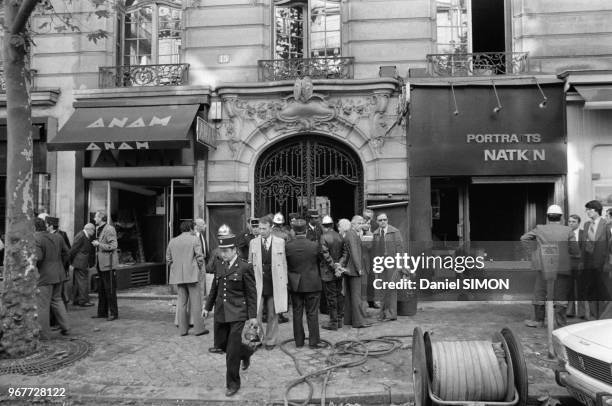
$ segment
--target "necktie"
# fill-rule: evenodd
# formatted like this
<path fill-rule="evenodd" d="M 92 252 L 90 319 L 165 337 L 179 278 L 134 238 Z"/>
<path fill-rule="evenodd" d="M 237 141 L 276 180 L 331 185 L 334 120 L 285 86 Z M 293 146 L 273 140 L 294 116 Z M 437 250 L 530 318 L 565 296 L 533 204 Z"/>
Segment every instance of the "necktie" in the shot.
<path fill-rule="evenodd" d="M 385 255 L 386 253 L 385 234 L 385 230 L 381 228 L 379 244 L 379 251 L 380 255 Z"/>
<path fill-rule="evenodd" d="M 592 254 L 594 251 L 595 231 L 595 225 L 592 221 L 587 232 L 587 241 L 585 245 L 585 249 L 587 253 Z"/>
<path fill-rule="evenodd" d="M 268 239 L 266 238 L 263 239 L 263 244 L 266 251 L 270 250 L 269 249 L 268 242 L 267 243 Z"/>

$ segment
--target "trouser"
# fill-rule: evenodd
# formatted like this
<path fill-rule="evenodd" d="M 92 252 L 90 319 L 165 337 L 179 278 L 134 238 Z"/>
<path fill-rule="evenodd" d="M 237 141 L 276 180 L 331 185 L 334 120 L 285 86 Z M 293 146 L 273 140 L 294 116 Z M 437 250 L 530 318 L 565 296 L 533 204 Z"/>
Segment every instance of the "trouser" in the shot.
<path fill-rule="evenodd" d="M 330 324 L 338 323 L 343 319 L 344 315 L 344 298 L 342 294 L 342 280 L 343 279 L 339 278 L 328 281 L 323 282 L 323 286 L 328 306 L 328 312 L 329 316 Z"/>
<path fill-rule="evenodd" d="M 73 299 L 73 303 L 81 305 L 89 302 L 89 269 L 83 269 L 75 268 L 74 271 Z"/>
<path fill-rule="evenodd" d="M 547 297 L 547 282 L 543 277 L 543 272 L 537 271 L 534 289 L 534 305 L 544 305 L 546 300 L 554 300 L 555 305 L 567 306 L 571 294 L 572 284 L 572 279 L 570 275 L 558 274 L 554 284 L 554 290 L 552 299 Z"/>
<path fill-rule="evenodd" d="M 66 269 L 66 273 L 67 279 L 63 282 L 62 291 L 62 297 L 65 304 L 66 305 L 69 303 L 72 298 L 73 284 L 74 271 L 73 271 L 70 266 L 67 271 Z"/>
<path fill-rule="evenodd" d="M 298 348 L 304 345 L 305 335 L 303 324 L 303 315 L 305 309 L 306 314 L 309 336 L 309 345 L 313 346 L 319 343 L 320 340 L 318 318 L 320 292 L 292 292 L 293 310 L 293 331 L 295 343 Z"/>
<path fill-rule="evenodd" d="M 67 312 L 62 297 L 62 283 L 57 283 L 55 284 L 38 286 L 37 300 L 38 310 L 38 319 L 40 326 L 40 339 L 49 339 L 50 331 L 49 316 L 51 311 L 54 315 L 56 320 L 62 331 L 67 331 L 69 328 L 67 320 Z"/>
<path fill-rule="evenodd" d="M 204 320 L 201 316 L 202 308 L 202 302 L 199 284 L 199 282 L 191 283 L 177 284 L 178 296 L 178 301 L 177 305 L 178 315 L 179 334 L 187 334 L 189 329 L 190 321 L 190 314 L 193 321 L 193 325 L 195 330 L 195 334 L 201 334 L 205 329 L 205 325 Z"/>
<path fill-rule="evenodd" d="M 567 321 L 566 314 L 567 306 L 560 304 L 554 304 L 554 322 L 555 328 L 563 327 L 567 325 Z M 534 320 L 540 322 L 544 323 L 546 314 L 546 309 L 545 305 L 534 304 Z"/>
<path fill-rule="evenodd" d="M 381 319 L 389 319 L 393 320 L 397 319 L 397 289 L 385 289 L 383 292 L 382 307 L 381 305 L 380 316 Z M 397 270 L 392 268 L 393 269 L 385 269 L 381 275 L 384 282 L 390 282 L 395 279 L 393 277 Z"/>
<path fill-rule="evenodd" d="M 606 308 L 610 299 L 610 295 L 607 288 L 609 281 L 607 273 L 603 271 L 603 267 L 585 267 L 583 272 L 585 284 L 585 298 L 589 301 L 590 317 L 592 319 L 600 319 Z"/>
<path fill-rule="evenodd" d="M 110 310 L 110 315 L 114 317 L 118 317 L 118 310 L 116 290 L 116 270 L 110 271 L 98 271 L 99 280 L 98 291 L 98 304 L 97 315 L 101 317 L 107 317 Z"/>
<path fill-rule="evenodd" d="M 362 276 L 345 276 L 344 281 L 345 292 L 344 305 L 344 325 L 351 325 L 354 327 L 360 327 L 364 325 L 364 318 L 368 316 L 364 311 L 363 303 L 361 295 L 361 284 Z"/>
<path fill-rule="evenodd" d="M 264 345 L 276 345 L 278 341 L 279 334 L 279 330 L 278 315 L 275 310 L 274 299 L 273 295 L 268 296 L 266 295 L 262 297 L 260 309 L 258 311 L 258 319 L 261 320 L 263 312 L 263 309 L 265 306 L 267 315 L 266 330 L 265 336 L 263 342 Z"/>
<path fill-rule="evenodd" d="M 223 322 L 217 323 L 217 331 L 221 338 L 226 344 L 226 387 L 229 389 L 239 389 L 241 384 L 240 375 L 240 362 L 243 360 L 249 360 L 252 354 L 252 350 L 247 346 L 242 343 L 242 332 L 244 327 L 245 321 L 236 321 L 234 322 Z"/>
<path fill-rule="evenodd" d="M 214 342 L 213 346 L 216 348 L 223 349 L 221 350 L 226 351 L 227 347 L 227 335 L 223 329 L 222 324 L 225 324 L 215 321 L 214 324 L 214 333 L 213 331 Z"/>

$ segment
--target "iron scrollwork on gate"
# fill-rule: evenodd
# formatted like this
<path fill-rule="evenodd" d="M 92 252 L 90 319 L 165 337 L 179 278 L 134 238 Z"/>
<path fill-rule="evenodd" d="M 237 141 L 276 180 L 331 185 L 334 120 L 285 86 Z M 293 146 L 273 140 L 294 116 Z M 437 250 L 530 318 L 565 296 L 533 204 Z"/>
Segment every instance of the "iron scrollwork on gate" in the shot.
<path fill-rule="evenodd" d="M 317 188 L 333 180 L 340 180 L 349 184 L 355 186 L 354 205 L 354 213 L 359 213 L 362 207 L 363 195 L 363 171 L 360 163 L 355 155 L 343 145 L 333 141 L 313 136 L 309 136 L 287 143 L 283 143 L 266 151 L 257 164 L 255 171 L 255 211 L 258 215 L 280 212 L 287 218 L 288 214 L 292 212 L 304 214 L 305 210 L 316 208 Z"/>

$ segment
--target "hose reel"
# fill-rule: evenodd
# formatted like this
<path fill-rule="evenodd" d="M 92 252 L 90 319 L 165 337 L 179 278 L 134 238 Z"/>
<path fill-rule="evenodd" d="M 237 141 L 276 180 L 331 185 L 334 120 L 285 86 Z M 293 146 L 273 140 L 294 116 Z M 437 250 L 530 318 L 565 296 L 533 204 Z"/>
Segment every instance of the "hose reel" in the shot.
<path fill-rule="evenodd" d="M 418 326 L 413 333 L 412 359 L 415 406 L 452 405 L 460 404 L 464 405 L 527 406 L 528 379 L 525 361 L 520 342 L 509 328 L 505 328 L 493 335 L 492 341 L 432 341 L 429 333 L 423 333 Z"/>

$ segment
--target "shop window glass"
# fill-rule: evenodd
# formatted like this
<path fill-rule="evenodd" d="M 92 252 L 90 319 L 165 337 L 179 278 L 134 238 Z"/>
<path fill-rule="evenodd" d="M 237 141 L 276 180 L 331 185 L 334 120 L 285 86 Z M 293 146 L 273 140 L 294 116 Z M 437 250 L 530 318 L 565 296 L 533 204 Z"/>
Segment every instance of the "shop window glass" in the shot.
<path fill-rule="evenodd" d="M 181 42 L 181 6 L 179 0 L 161 2 L 132 0 L 126 3 L 127 7 L 123 25 L 123 65 L 132 65 L 165 64 L 179 63 Z"/>
<path fill-rule="evenodd" d="M 307 0 L 298 1 L 276 0 L 274 9 L 275 29 L 275 38 L 274 59 L 290 59 L 310 57 L 332 57 L 341 55 L 340 22 L 340 0 Z"/>
<path fill-rule="evenodd" d="M 612 162 L 612 145 L 596 146 L 592 153 L 592 173 L 594 193 L 594 198 L 602 203 L 605 209 L 612 207 L 612 165 L 609 164 Z"/>

